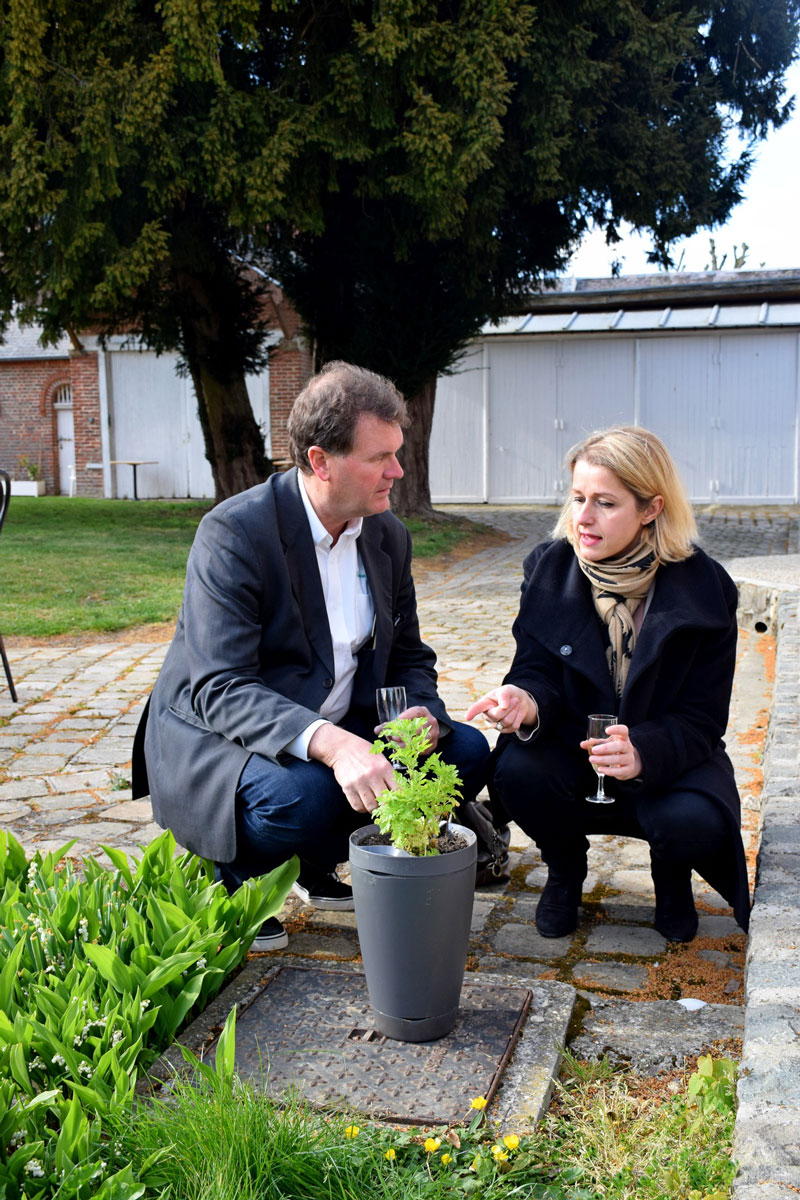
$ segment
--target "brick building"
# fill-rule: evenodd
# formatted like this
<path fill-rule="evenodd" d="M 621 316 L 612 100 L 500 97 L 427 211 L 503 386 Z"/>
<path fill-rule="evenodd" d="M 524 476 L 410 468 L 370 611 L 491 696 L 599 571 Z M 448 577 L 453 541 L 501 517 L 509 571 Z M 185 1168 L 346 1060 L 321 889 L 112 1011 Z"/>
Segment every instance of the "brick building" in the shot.
<path fill-rule="evenodd" d="M 141 460 L 136 486 L 139 497 L 213 497 L 214 489 L 190 380 L 177 374 L 177 355 L 156 355 L 126 338 L 113 337 L 102 348 L 94 335 L 82 335 L 73 343 L 65 336 L 56 346 L 44 347 L 38 342 L 39 330 L 11 325 L 0 348 L 0 466 L 14 478 L 27 479 L 30 464 L 44 481 L 46 493 L 121 498 L 133 495 L 133 475 L 128 460 Z M 269 311 L 273 328 L 269 368 L 247 381 L 255 416 L 263 431 L 267 453 L 278 462 L 287 456 L 286 421 L 292 402 L 312 369 L 311 356 L 299 334 L 299 319 L 276 288 L 270 299 Z"/>

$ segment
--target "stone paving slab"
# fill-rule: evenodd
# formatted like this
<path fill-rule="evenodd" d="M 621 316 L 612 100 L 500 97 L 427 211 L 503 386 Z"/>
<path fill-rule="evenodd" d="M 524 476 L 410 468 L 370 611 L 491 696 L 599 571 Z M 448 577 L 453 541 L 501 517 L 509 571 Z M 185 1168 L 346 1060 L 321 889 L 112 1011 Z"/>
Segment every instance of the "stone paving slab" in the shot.
<path fill-rule="evenodd" d="M 689 1011 L 678 1002 L 664 1001 L 630 1003 L 624 1000 L 592 998 L 590 1012 L 583 1020 L 583 1032 L 569 1044 L 571 1051 L 579 1057 L 599 1058 L 605 1055 L 614 1063 L 632 1065 L 642 1075 L 655 1075 L 683 1065 L 687 1057 L 710 1051 L 718 1043 L 741 1036 L 744 1028 L 744 1010 L 737 1004 L 707 1004 L 695 1011 Z"/>

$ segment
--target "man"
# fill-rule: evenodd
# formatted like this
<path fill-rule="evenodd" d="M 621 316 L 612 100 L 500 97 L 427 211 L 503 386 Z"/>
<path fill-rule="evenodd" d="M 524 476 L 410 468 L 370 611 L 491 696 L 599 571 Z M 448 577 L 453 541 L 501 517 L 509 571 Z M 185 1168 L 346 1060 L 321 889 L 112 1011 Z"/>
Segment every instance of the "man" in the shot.
<path fill-rule="evenodd" d="M 482 733 L 449 720 L 436 689 L 435 655 L 420 639 L 411 569 L 411 543 L 406 528 L 389 512 L 391 486 L 403 473 L 397 458 L 408 417 L 403 399 L 388 380 L 346 363 L 331 363 L 308 383 L 295 402 L 288 423 L 290 452 L 296 468 L 221 503 L 201 521 L 188 562 L 183 604 L 174 636 L 136 739 L 147 761 L 134 749 L 134 794 L 151 794 L 156 821 L 172 829 L 179 844 L 217 862 L 218 875 L 232 891 L 246 878 L 267 872 L 297 853 L 302 864 L 295 891 L 316 908 L 352 909 L 352 892 L 334 873 L 337 863 L 347 860 L 349 832 L 367 821 L 379 794 L 394 782 L 390 761 L 370 751 L 376 724 L 375 688 L 405 685 L 409 704 L 404 715 L 426 718 L 430 746 L 460 769 L 465 799 L 473 798 L 483 783 L 488 747 Z M 274 917 L 264 925 L 253 949 L 276 949 L 287 944 L 285 929 Z"/>

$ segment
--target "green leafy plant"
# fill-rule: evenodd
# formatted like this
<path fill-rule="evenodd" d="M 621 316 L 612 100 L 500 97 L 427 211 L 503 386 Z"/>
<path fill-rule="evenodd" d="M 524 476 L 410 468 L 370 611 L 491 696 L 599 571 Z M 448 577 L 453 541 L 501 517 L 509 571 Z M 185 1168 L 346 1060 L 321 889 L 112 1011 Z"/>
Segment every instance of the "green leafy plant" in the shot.
<path fill-rule="evenodd" d="M 398 770 L 396 789 L 383 791 L 372 816 L 383 834 L 387 834 L 395 847 L 416 856 L 428 856 L 440 853 L 437 844 L 442 822 L 447 821 L 458 804 L 460 781 L 457 770 L 453 765 L 444 763 L 437 753 L 428 753 L 429 743 L 425 718 L 399 718 L 386 723 L 380 736 L 373 744 L 373 753 L 386 753 Z"/>
<path fill-rule="evenodd" d="M 697 1071 L 690 1078 L 688 1088 L 689 1096 L 701 1110 L 702 1113 L 717 1112 L 723 1116 L 735 1112 L 736 1098 L 736 1065 L 732 1060 L 725 1058 L 715 1060 L 709 1055 L 698 1057 Z"/>
<path fill-rule="evenodd" d="M 338 1200 L 362 1196 L 375 1200 L 620 1200 L 727 1200 L 737 1165 L 730 1158 L 733 1118 L 713 1111 L 697 1128 L 684 1087 L 668 1101 L 637 1095 L 635 1077 L 607 1063 L 588 1073 L 567 1053 L 557 1107 L 530 1133 L 485 1120 L 487 1104 L 483 1095 L 471 1099 L 472 1121 L 431 1129 L 374 1125 L 364 1114 L 314 1110 L 293 1092 L 282 1099 L 267 1094 L 265 1081 L 242 1081 L 234 1073 L 235 1014 L 229 1015 L 212 1063 L 202 1063 L 186 1051 L 190 1072 L 171 1080 L 167 1095 L 141 1106 L 112 1133 L 117 1166 L 132 1163 L 136 1177 L 146 1183 L 148 1200 L 265 1200 L 277 1196 Z"/>
<path fill-rule="evenodd" d="M 18 468 L 21 474 L 33 481 L 39 480 L 42 476 L 41 465 L 30 458 L 26 455 L 21 455 L 18 460 Z"/>
<path fill-rule="evenodd" d="M 130 1110 L 136 1079 L 193 1013 L 204 1007 L 242 960 L 263 920 L 279 911 L 298 870 L 296 858 L 261 879 L 248 882 L 231 897 L 215 880 L 212 865 L 190 854 L 177 855 L 173 836 L 166 832 L 149 844 L 139 859 L 105 846 L 113 870 L 87 858 L 80 877 L 68 862 L 59 863 L 71 844 L 28 861 L 21 845 L 9 833 L 0 831 L 0 1195 L 9 1199 L 133 1200 L 144 1192 L 126 1164 L 110 1167 L 106 1124 Z"/>

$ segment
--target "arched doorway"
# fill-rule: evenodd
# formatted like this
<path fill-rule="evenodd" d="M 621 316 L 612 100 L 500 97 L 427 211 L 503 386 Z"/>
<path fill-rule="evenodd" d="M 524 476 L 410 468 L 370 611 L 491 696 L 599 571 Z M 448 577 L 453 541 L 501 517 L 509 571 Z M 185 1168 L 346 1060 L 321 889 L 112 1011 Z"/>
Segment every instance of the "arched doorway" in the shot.
<path fill-rule="evenodd" d="M 56 391 L 53 404 L 57 420 L 58 470 L 60 495 L 71 495 L 75 474 L 75 456 L 72 389 L 69 384 L 62 384 Z"/>

